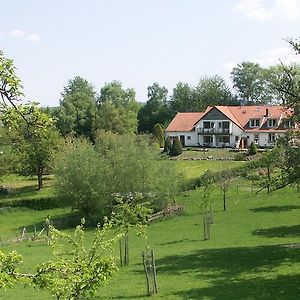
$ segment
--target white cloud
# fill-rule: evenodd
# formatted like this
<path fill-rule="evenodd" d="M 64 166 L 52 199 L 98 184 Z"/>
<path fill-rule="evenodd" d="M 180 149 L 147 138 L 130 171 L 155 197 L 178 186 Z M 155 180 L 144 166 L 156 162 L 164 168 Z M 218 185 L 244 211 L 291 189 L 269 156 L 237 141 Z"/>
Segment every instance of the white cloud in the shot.
<path fill-rule="evenodd" d="M 300 0 L 272 0 L 270 5 L 266 5 L 267 0 L 239 0 L 235 6 L 234 11 L 242 13 L 246 15 L 247 17 L 261 21 L 270 21 L 276 18 L 282 18 L 291 20 L 295 20 L 300 18 Z"/>
<path fill-rule="evenodd" d="M 25 38 L 26 34 L 24 31 L 20 30 L 14 30 L 11 32 L 11 36 L 15 38 Z"/>
<path fill-rule="evenodd" d="M 21 30 L 14 30 L 10 32 L 10 34 L 13 38 L 24 39 L 29 42 L 32 43 L 37 43 L 41 40 L 40 39 L 39 35 L 35 33 L 29 34 Z M 0 35 L 1 37 L 1 32 Z"/>
<path fill-rule="evenodd" d="M 39 35 L 35 34 L 31 34 L 26 37 L 27 41 L 28 41 L 32 43 L 36 43 L 40 41 L 40 39 Z"/>

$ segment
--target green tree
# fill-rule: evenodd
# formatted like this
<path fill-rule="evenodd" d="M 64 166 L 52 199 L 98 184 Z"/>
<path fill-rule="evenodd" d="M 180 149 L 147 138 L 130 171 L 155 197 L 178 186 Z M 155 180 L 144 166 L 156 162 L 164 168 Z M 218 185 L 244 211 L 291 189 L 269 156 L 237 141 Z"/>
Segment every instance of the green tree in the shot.
<path fill-rule="evenodd" d="M 92 221 L 98 221 L 103 216 L 110 216 L 113 209 L 114 199 L 113 195 L 117 194 L 124 195 L 130 193 L 152 194 L 150 206 L 154 209 L 159 210 L 167 206 L 172 197 L 179 192 L 181 177 L 170 162 L 161 160 L 159 151 L 156 150 L 145 137 L 130 135 L 119 135 L 103 131 L 98 133 L 95 146 L 85 141 L 77 140 L 69 142 L 64 150 L 60 151 L 56 159 L 55 176 L 55 189 L 59 197 L 63 199 L 86 216 Z"/>
<path fill-rule="evenodd" d="M 191 112 L 195 111 L 195 95 L 193 87 L 186 83 L 180 82 L 179 83 L 178 82 L 173 90 L 173 94 L 170 98 L 170 109 L 172 113 L 172 115 L 174 115 L 178 112 Z"/>
<path fill-rule="evenodd" d="M 234 98 L 231 92 L 224 79 L 217 75 L 208 77 L 204 77 L 200 80 L 198 84 L 194 89 L 194 96 L 193 111 L 201 111 L 205 110 L 208 106 L 219 105 L 237 105 L 238 103 Z"/>
<path fill-rule="evenodd" d="M 120 133 L 120 134 L 136 132 L 137 130 L 137 113 L 139 108 L 139 104 L 135 101 L 135 93 L 134 89 L 123 89 L 121 82 L 117 81 L 112 81 L 111 83 L 107 83 L 104 87 L 101 88 L 100 95 L 97 102 L 97 108 L 96 129 L 101 130 L 110 131 L 114 133 Z"/>
<path fill-rule="evenodd" d="M 227 192 L 230 187 L 235 175 L 233 174 L 235 173 L 229 170 L 223 170 L 225 171 L 221 171 L 216 174 L 215 173 L 214 180 L 215 184 L 219 187 L 222 192 L 223 204 L 223 211 L 226 211 L 227 209 Z"/>
<path fill-rule="evenodd" d="M 169 136 L 167 136 L 165 140 L 164 147 L 164 152 L 169 155 L 171 150 L 172 144 L 171 140 Z"/>
<path fill-rule="evenodd" d="M 153 132 L 152 132 L 154 137 L 158 143 L 161 148 L 164 147 L 164 132 L 163 128 L 161 124 L 157 123 L 158 124 L 155 124 L 153 128 Z"/>
<path fill-rule="evenodd" d="M 159 123 L 164 125 L 170 120 L 172 116 L 170 111 L 168 105 L 167 97 L 168 91 L 166 87 L 162 86 L 155 82 L 153 85 L 148 87 L 148 100 L 146 104 L 139 110 L 138 117 L 138 131 L 141 132 L 147 133 L 151 132 L 155 124 Z"/>
<path fill-rule="evenodd" d="M 180 155 L 183 151 L 183 148 L 181 143 L 178 137 L 175 137 L 173 141 L 172 147 L 171 147 L 170 151 L 170 155 L 172 156 L 176 156 Z"/>
<path fill-rule="evenodd" d="M 94 138 L 95 117 L 96 109 L 96 100 L 95 96 L 96 94 L 92 85 L 88 81 L 81 77 L 77 76 L 72 79 L 68 81 L 68 85 L 63 90 L 59 108 L 57 115 L 58 120 L 57 122 L 57 126 L 62 135 L 74 135 L 77 137 L 83 136 L 93 140 Z"/>
<path fill-rule="evenodd" d="M 249 150 L 249 154 L 251 155 L 255 155 L 257 152 L 257 147 L 255 143 L 253 142 L 251 142 Z"/>
<path fill-rule="evenodd" d="M 105 216 L 110 215 L 111 201 L 111 195 L 113 191 L 108 175 L 110 170 L 108 166 L 102 158 L 98 155 L 89 141 L 81 139 L 69 139 L 65 144 L 63 149 L 59 152 L 55 158 L 55 166 L 54 171 L 55 177 L 55 181 L 54 185 L 57 196 L 64 202 L 72 206 L 72 209 L 78 209 L 88 221 L 97 223 Z"/>
<path fill-rule="evenodd" d="M 2 119 L 5 126 L 9 129 L 11 141 L 13 145 L 12 150 L 18 161 L 20 170 L 26 174 L 31 175 L 37 175 L 38 181 L 38 189 L 43 188 L 43 173 L 49 169 L 51 165 L 54 151 L 57 147 L 59 142 L 59 136 L 56 130 L 54 119 L 40 110 L 35 103 L 29 103 L 31 104 L 17 106 L 17 109 L 11 108 L 6 111 Z"/>
<path fill-rule="evenodd" d="M 113 252 L 113 247 L 121 235 L 117 235 L 113 237 L 108 237 L 111 232 L 112 222 L 105 222 L 103 227 L 98 226 L 94 234 L 91 244 L 87 246 L 85 239 L 84 224 L 84 219 L 80 225 L 76 227 L 74 235 L 61 232 L 50 226 L 51 246 L 54 259 L 43 263 L 37 266 L 35 273 L 22 273 L 18 268 L 22 260 L 21 256 L 14 251 L 8 254 L 0 250 L 0 288 L 4 288 L 11 287 L 15 284 L 20 282 L 28 284 L 38 289 L 48 290 L 55 299 L 63 300 L 67 300 L 71 299 L 76 300 L 94 297 L 95 293 L 100 286 L 107 283 L 114 273 L 118 270 L 115 258 L 109 254 Z"/>
<path fill-rule="evenodd" d="M 266 104 L 273 100 L 273 93 L 268 84 L 266 76 L 266 71 L 259 64 L 250 62 L 243 62 L 232 69 L 231 76 L 234 88 L 237 92 L 238 97 L 240 101 L 245 101 L 246 104 L 251 105 L 257 105 Z"/>

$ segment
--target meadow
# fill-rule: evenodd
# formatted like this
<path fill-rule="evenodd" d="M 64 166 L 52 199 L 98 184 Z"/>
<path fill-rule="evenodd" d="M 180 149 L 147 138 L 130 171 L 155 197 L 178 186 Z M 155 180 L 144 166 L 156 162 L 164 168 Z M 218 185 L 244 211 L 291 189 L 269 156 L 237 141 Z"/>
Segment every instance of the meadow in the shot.
<path fill-rule="evenodd" d="M 201 190 L 195 190 L 178 196 L 176 200 L 184 205 L 184 211 L 179 215 L 162 220 L 150 225 L 148 229 L 148 244 L 155 251 L 159 293 L 152 299 L 298 299 L 300 294 L 299 280 L 300 276 L 300 254 L 299 250 L 300 226 L 299 222 L 300 204 L 300 193 L 293 187 L 276 191 L 268 195 L 264 192 L 256 194 L 257 189 L 248 182 L 240 180 L 233 183 L 228 193 L 228 211 L 224 212 L 222 208 L 221 191 L 217 188 L 213 189 L 214 209 L 214 223 L 211 229 L 211 240 L 203 241 L 203 219 L 199 204 L 201 200 Z M 114 275 L 109 285 L 101 287 L 96 299 L 150 299 L 146 295 L 145 277 L 142 264 L 141 251 L 145 249 L 145 241 L 130 233 L 130 266 L 120 268 L 119 272 Z M 55 218 L 65 219 L 70 212 L 70 208 L 61 208 L 39 211 L 28 209 L 13 208 L 0 210 L 0 235 L 10 235 L 24 226 L 31 228 L 36 224 L 41 224 L 48 214 Z M 23 255 L 24 263 L 21 269 L 26 272 L 32 270 L 35 265 L 51 257 L 49 247 L 44 243 L 24 242 L 20 244 L 4 247 L 4 251 L 16 250 Z M 0 292 L 0 299 L 52 299 L 48 293 L 18 286 L 12 290 Z M 178 165 L 188 177 L 192 178 L 208 168 L 218 169 L 217 162 L 205 161 L 180 161 Z M 87 229 L 88 238 L 92 235 L 93 229 Z"/>

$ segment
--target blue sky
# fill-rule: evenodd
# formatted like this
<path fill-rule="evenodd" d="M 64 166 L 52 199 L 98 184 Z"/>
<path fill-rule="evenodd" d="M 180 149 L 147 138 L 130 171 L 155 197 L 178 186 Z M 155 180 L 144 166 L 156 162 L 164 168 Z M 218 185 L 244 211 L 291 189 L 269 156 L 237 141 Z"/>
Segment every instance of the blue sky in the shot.
<path fill-rule="evenodd" d="M 147 101 L 147 86 L 156 81 L 165 86 L 171 91 L 177 82 L 182 81 L 195 85 L 202 76 L 218 74 L 222 76 L 230 83 L 230 71 L 235 64 L 244 61 L 254 61 L 266 66 L 279 62 L 279 57 L 283 62 L 299 61 L 299 57 L 293 56 L 284 38 L 299 37 L 300 19 L 300 0 L 206 0 L 88 0 L 84 1 L 72 0 L 53 0 L 49 1 L 29 0 L 12 0 L 1 3 L 0 36 L 0 48 L 6 56 L 14 60 L 23 83 L 27 100 L 35 100 L 46 106 L 58 105 L 61 93 L 68 80 L 79 74 L 91 82 L 97 91 L 107 82 L 120 79 L 125 87 L 132 87 L 137 91 L 137 101 Z"/>

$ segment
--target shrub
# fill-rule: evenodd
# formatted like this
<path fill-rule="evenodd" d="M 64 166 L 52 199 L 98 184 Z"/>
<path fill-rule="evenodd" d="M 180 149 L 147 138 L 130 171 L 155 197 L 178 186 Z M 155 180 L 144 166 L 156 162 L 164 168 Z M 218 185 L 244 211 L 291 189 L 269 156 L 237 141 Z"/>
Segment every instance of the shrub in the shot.
<path fill-rule="evenodd" d="M 156 140 L 160 147 L 164 147 L 164 133 L 162 125 L 159 123 L 158 123 L 154 125 L 153 130 L 152 132 Z"/>
<path fill-rule="evenodd" d="M 181 143 L 178 137 L 175 137 L 174 141 L 173 139 L 173 143 L 170 151 L 170 155 L 172 156 L 176 156 L 180 155 L 183 151 L 183 148 Z"/>
<path fill-rule="evenodd" d="M 249 150 L 249 155 L 255 155 L 257 152 L 257 147 L 255 143 L 253 142 L 251 142 Z"/>
<path fill-rule="evenodd" d="M 171 140 L 169 136 L 167 136 L 166 140 L 165 138 L 164 148 L 164 152 L 169 155 L 170 153 L 170 152 L 172 145 Z"/>

